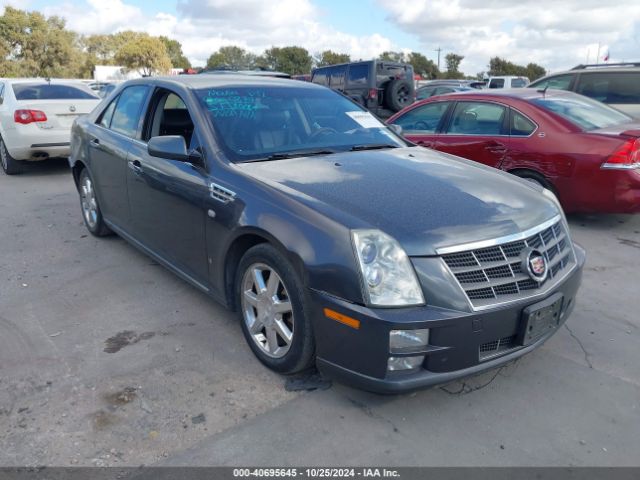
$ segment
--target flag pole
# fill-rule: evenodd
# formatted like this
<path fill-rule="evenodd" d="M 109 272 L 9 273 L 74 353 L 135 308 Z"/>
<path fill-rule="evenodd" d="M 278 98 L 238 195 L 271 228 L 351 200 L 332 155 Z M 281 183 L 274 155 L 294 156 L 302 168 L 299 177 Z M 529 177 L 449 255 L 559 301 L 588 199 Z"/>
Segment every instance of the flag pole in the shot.
<path fill-rule="evenodd" d="M 596 60 L 596 64 L 599 64 L 600 62 L 600 51 L 601 45 L 599 41 L 598 45 L 597 56 Z"/>

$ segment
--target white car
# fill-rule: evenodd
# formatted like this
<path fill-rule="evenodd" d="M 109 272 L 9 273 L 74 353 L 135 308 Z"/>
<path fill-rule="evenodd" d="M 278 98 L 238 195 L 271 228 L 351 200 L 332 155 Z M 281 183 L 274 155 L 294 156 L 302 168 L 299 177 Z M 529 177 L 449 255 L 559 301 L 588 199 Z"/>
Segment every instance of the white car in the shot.
<path fill-rule="evenodd" d="M 20 173 L 24 161 L 41 161 L 53 157 L 68 157 L 70 153 L 70 133 L 73 122 L 79 115 L 90 113 L 101 101 L 98 95 L 80 81 L 66 80 L 20 79 L 0 79 L 0 162 L 5 173 L 10 175 Z"/>

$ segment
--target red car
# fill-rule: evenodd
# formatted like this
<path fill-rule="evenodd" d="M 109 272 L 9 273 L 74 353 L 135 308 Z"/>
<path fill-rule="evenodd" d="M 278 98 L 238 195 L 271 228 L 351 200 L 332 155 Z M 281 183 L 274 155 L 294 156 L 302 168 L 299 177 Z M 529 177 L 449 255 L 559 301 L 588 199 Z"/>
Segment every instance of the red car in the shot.
<path fill-rule="evenodd" d="M 514 174 L 542 185 L 556 194 L 567 212 L 640 213 L 640 122 L 599 102 L 570 92 L 553 90 L 516 89 L 497 92 L 463 92 L 434 97 L 415 103 L 390 118 L 387 123 L 400 126 L 406 138 L 420 145 L 476 161 Z"/>

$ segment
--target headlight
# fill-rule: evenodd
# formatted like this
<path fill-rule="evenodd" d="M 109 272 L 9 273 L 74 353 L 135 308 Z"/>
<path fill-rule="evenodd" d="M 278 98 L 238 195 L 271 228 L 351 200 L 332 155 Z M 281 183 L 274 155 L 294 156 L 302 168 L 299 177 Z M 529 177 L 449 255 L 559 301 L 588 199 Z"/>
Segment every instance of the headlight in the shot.
<path fill-rule="evenodd" d="M 414 350 L 423 348 L 428 344 L 429 338 L 429 329 L 416 329 L 412 330 L 390 330 L 390 352 L 401 352 L 409 350 Z"/>
<path fill-rule="evenodd" d="M 543 189 L 543 195 L 550 200 L 555 203 L 561 215 L 564 222 L 564 224 L 568 226 L 568 223 L 562 207 L 557 197 L 551 190 L 544 188 Z"/>
<path fill-rule="evenodd" d="M 370 305 L 392 307 L 418 305 L 424 304 L 424 298 L 413 268 L 407 255 L 395 239 L 378 230 L 353 230 L 352 237 L 362 275 L 365 294 Z"/>

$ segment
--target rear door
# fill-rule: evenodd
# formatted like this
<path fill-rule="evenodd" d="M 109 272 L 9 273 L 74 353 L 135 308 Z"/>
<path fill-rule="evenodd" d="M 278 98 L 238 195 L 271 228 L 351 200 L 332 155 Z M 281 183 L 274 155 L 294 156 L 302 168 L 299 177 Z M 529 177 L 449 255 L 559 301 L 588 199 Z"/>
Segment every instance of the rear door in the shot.
<path fill-rule="evenodd" d="M 402 127 L 402 135 L 409 140 L 419 145 L 430 148 L 434 147 L 440 131 L 444 123 L 451 106 L 454 102 L 450 101 L 437 101 L 424 104 L 411 109 L 394 119 L 392 123 Z"/>
<path fill-rule="evenodd" d="M 124 89 L 119 96 L 112 100 L 98 117 L 97 122 L 87 128 L 87 140 L 89 144 L 89 167 L 104 217 L 109 221 L 124 230 L 129 231 L 131 226 L 128 199 L 126 177 L 128 152 L 135 140 L 140 126 L 140 113 L 147 98 L 149 87 L 142 85 L 134 85 Z"/>
<path fill-rule="evenodd" d="M 637 118 L 640 118 L 640 71 L 634 72 L 591 72 L 581 73 L 576 84 L 576 92 L 607 104 L 613 107 L 623 111 Z"/>
<path fill-rule="evenodd" d="M 508 107 L 497 103 L 481 101 L 460 101 L 456 104 L 444 130 L 438 137 L 435 144 L 435 149 L 485 164 L 492 167 L 499 167 L 507 153 L 509 137 L 508 124 Z"/>

